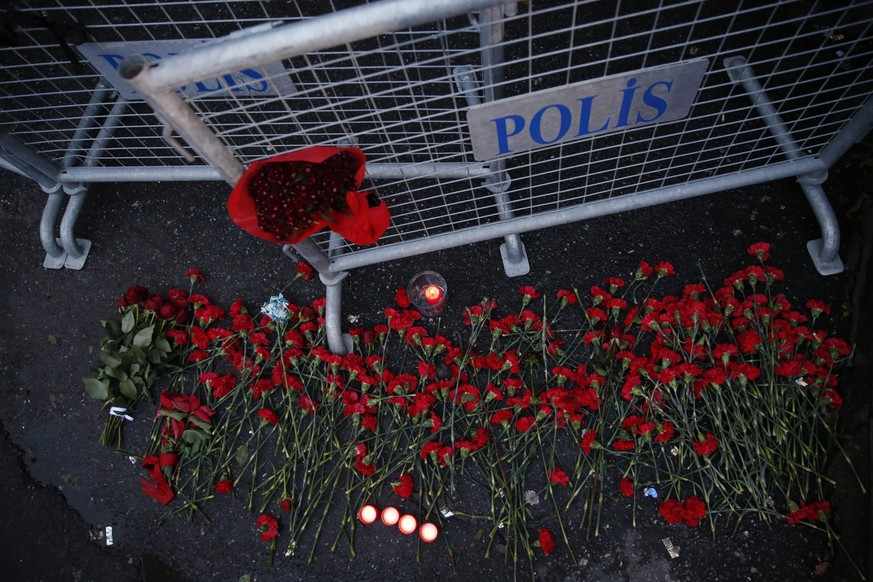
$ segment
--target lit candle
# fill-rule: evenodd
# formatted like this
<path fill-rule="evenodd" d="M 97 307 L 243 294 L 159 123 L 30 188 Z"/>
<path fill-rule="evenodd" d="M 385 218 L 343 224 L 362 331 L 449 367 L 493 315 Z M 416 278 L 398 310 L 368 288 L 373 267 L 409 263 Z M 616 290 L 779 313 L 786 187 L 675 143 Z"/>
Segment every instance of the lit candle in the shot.
<path fill-rule="evenodd" d="M 372 505 L 365 505 L 361 507 L 358 517 L 360 521 L 365 524 L 371 524 L 376 520 L 378 516 L 378 512 L 376 508 Z"/>
<path fill-rule="evenodd" d="M 400 517 L 399 524 L 399 528 L 402 533 L 407 534 L 412 534 L 416 530 L 417 526 L 417 519 L 411 515 L 407 514 Z"/>
<path fill-rule="evenodd" d="M 381 517 L 382 523 L 388 526 L 393 526 L 397 524 L 400 517 L 399 512 L 396 508 L 392 507 L 386 507 L 382 512 Z"/>
<path fill-rule="evenodd" d="M 434 305 L 440 302 L 443 296 L 443 292 L 441 288 L 436 285 L 432 284 L 427 286 L 424 290 L 424 296 L 426 300 L 430 305 Z"/>
<path fill-rule="evenodd" d="M 437 538 L 438 534 L 438 529 L 436 525 L 430 522 L 426 522 L 421 525 L 419 530 L 419 534 L 421 539 L 425 542 L 433 542 Z"/>

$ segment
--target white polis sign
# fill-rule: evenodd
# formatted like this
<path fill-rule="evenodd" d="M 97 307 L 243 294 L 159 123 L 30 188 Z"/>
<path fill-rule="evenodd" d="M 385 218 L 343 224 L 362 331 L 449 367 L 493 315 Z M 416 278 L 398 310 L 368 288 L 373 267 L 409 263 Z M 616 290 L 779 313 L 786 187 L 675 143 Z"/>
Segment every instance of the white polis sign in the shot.
<path fill-rule="evenodd" d="M 78 50 L 125 99 L 130 100 L 142 99 L 132 86 L 118 74 L 118 69 L 122 59 L 133 56 L 140 56 L 156 60 L 182 53 L 208 41 L 197 39 L 163 40 L 131 42 L 87 43 L 76 46 Z M 287 95 L 295 93 L 296 89 L 282 64 L 277 62 L 259 67 L 245 68 L 233 73 L 223 75 L 219 78 L 203 80 L 182 87 L 181 91 L 190 96 L 205 96 L 217 91 L 230 89 L 235 96 L 264 96 Z"/>
<path fill-rule="evenodd" d="M 698 59 L 573 84 L 474 106 L 467 111 L 467 118 L 475 160 L 483 161 L 568 141 L 609 132 L 679 119 L 688 115 L 709 64 L 708 59 Z"/>

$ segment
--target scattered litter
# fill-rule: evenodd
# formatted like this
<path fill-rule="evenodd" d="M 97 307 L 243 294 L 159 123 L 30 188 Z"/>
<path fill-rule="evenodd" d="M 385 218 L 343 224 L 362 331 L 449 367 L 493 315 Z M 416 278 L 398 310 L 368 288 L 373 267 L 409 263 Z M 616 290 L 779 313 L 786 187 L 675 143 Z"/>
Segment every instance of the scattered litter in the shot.
<path fill-rule="evenodd" d="M 352 324 L 357 324 L 361 316 L 349 314 L 347 317 L 347 321 Z"/>
<path fill-rule="evenodd" d="M 679 553 L 680 549 L 678 546 L 674 546 L 670 538 L 664 538 L 661 540 L 668 552 L 672 560 L 679 557 Z"/>
<path fill-rule="evenodd" d="M 128 459 L 131 464 L 136 464 L 137 460 L 132 456 L 128 456 Z"/>
<path fill-rule="evenodd" d="M 537 491 L 529 490 L 525 492 L 524 499 L 525 503 L 529 505 L 536 505 L 540 502 L 540 498 L 536 492 Z"/>
<path fill-rule="evenodd" d="M 454 514 L 454 513 L 445 506 L 441 506 L 439 509 L 440 514 L 445 518 L 449 518 L 455 515 Z"/>
<path fill-rule="evenodd" d="M 128 421 L 132 421 L 135 419 L 131 416 L 125 413 L 128 411 L 125 407 L 110 407 L 109 414 L 111 416 L 116 416 Z"/>
<path fill-rule="evenodd" d="M 735 237 L 742 236 L 743 232 L 742 230 L 738 229 L 734 229 L 732 232 L 732 233 Z"/>
<path fill-rule="evenodd" d="M 108 546 L 112 546 L 114 542 L 113 535 L 113 530 L 112 526 L 106 526 L 105 530 L 106 544 Z"/>
<path fill-rule="evenodd" d="M 679 447 L 674 445 L 670 450 L 671 455 L 676 456 L 678 455 L 679 451 Z"/>
<path fill-rule="evenodd" d="M 651 487 L 646 487 L 643 491 L 645 496 L 650 497 L 654 499 L 657 499 L 658 495 L 657 491 L 655 488 Z"/>
<path fill-rule="evenodd" d="M 808 385 L 808 383 L 802 378 L 798 378 L 795 380 L 795 384 L 800 386 L 803 387 L 807 387 Z"/>

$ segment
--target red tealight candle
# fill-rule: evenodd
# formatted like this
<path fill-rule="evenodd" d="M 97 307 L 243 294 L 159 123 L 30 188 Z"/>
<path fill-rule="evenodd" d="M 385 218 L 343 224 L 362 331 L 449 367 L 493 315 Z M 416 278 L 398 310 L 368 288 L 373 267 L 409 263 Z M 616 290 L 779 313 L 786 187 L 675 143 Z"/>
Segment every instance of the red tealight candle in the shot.
<path fill-rule="evenodd" d="M 378 512 L 376 508 L 372 505 L 363 505 L 360 510 L 358 517 L 361 522 L 365 524 L 370 524 L 374 522 L 378 516 Z"/>
<path fill-rule="evenodd" d="M 438 286 L 432 284 L 427 286 L 424 290 L 424 296 L 427 302 L 431 305 L 435 305 L 442 299 L 443 293 L 442 289 Z"/>
<path fill-rule="evenodd" d="M 436 525 L 429 522 L 425 522 L 420 526 L 419 533 L 420 537 L 423 541 L 428 543 L 433 542 L 437 538 L 438 534 L 438 529 Z"/>
<path fill-rule="evenodd" d="M 399 511 L 393 507 L 386 507 L 382 512 L 381 517 L 382 523 L 388 526 L 393 526 L 397 524 L 400 517 Z"/>
<path fill-rule="evenodd" d="M 411 515 L 407 514 L 400 517 L 400 518 L 398 527 L 402 533 L 407 534 L 412 534 L 416 529 L 418 524 L 416 518 Z"/>

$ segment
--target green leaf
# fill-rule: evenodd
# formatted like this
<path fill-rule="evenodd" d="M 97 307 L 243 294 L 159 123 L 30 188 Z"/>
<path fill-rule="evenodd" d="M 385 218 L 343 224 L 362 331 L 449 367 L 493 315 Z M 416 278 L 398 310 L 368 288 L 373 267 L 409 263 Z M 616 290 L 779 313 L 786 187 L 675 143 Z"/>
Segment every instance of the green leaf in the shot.
<path fill-rule="evenodd" d="M 205 441 L 208 437 L 203 433 L 198 430 L 193 429 L 189 429 L 182 432 L 182 437 L 185 442 L 192 445 L 198 445 Z"/>
<path fill-rule="evenodd" d="M 129 379 L 125 379 L 119 382 L 119 389 L 122 395 L 126 397 L 131 400 L 136 400 L 138 396 L 138 392 L 136 387 L 134 383 Z"/>
<path fill-rule="evenodd" d="M 120 338 L 123 334 L 120 320 L 111 319 L 113 320 L 105 320 L 101 322 L 103 326 L 110 338 L 115 339 Z"/>
<path fill-rule="evenodd" d="M 138 361 L 142 364 L 146 364 L 146 356 L 144 351 L 141 346 L 132 345 L 130 351 Z"/>
<path fill-rule="evenodd" d="M 207 435 L 211 435 L 211 425 L 205 422 L 201 419 L 193 415 L 189 417 L 189 421 L 203 431 Z"/>
<path fill-rule="evenodd" d="M 164 359 L 165 355 L 162 351 L 157 348 L 153 348 L 149 350 L 148 355 L 149 361 L 155 364 L 161 364 Z"/>
<path fill-rule="evenodd" d="M 180 421 L 184 419 L 188 414 L 180 411 L 162 409 L 158 411 L 158 416 L 168 417 Z"/>
<path fill-rule="evenodd" d="M 236 462 L 241 466 L 245 465 L 249 458 L 249 451 L 245 445 L 240 445 L 237 450 L 235 457 Z"/>
<path fill-rule="evenodd" d="M 163 352 L 166 353 L 171 353 L 172 349 L 168 340 L 164 337 L 158 337 L 155 341 L 155 346 Z"/>
<path fill-rule="evenodd" d="M 134 328 L 135 322 L 135 317 L 132 310 L 127 312 L 124 316 L 121 321 L 121 332 L 125 334 L 129 332 Z"/>
<path fill-rule="evenodd" d="M 122 364 L 122 360 L 113 356 L 105 351 L 101 350 L 98 354 L 98 358 L 105 364 L 109 367 L 113 368 L 117 368 Z"/>
<path fill-rule="evenodd" d="M 100 400 L 106 400 L 109 396 L 108 388 L 109 382 L 105 380 L 98 380 L 95 378 L 83 378 L 85 391 L 92 398 Z"/>
<path fill-rule="evenodd" d="M 126 380 L 128 377 L 127 373 L 121 368 L 114 368 L 107 366 L 102 368 L 103 374 L 108 377 L 121 381 Z"/>
<path fill-rule="evenodd" d="M 137 333 L 133 339 L 133 345 L 139 347 L 144 348 L 151 345 L 154 328 L 154 324 L 141 330 Z"/>

